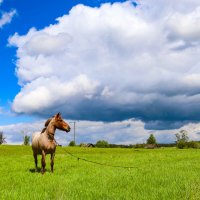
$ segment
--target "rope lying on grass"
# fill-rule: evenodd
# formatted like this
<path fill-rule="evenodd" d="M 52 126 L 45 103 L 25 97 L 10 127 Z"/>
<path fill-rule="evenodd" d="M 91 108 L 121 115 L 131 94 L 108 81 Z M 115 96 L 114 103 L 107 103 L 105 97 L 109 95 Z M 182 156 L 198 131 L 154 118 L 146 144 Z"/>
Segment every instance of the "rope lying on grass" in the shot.
<path fill-rule="evenodd" d="M 77 158 L 78 162 L 79 160 L 83 160 L 83 161 L 99 165 L 104 166 L 116 168 L 124 168 L 128 169 L 137 168 L 136 166 L 124 166 L 116 165 L 112 165 L 105 163 L 101 163 L 94 161 L 89 160 L 84 158 L 79 157 L 69 152 L 65 149 L 62 148 L 67 154 L 73 157 Z"/>

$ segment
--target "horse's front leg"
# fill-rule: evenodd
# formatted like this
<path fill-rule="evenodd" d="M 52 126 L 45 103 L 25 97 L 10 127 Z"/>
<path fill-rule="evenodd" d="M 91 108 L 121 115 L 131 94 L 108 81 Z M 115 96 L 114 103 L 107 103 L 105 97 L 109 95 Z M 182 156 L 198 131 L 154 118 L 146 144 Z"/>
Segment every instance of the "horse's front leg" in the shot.
<path fill-rule="evenodd" d="M 55 153 L 51 153 L 51 171 L 53 174 L 54 161 Z"/>
<path fill-rule="evenodd" d="M 45 157 L 46 155 L 44 150 L 42 150 L 42 159 L 41 160 L 42 170 L 41 171 L 43 175 L 45 171 L 46 162 L 45 161 Z"/>

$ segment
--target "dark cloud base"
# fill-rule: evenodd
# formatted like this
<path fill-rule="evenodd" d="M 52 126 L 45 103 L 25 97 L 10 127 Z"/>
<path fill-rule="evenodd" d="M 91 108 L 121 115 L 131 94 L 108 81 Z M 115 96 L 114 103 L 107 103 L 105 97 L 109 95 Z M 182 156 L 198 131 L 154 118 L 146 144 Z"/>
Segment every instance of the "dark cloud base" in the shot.
<path fill-rule="evenodd" d="M 189 121 L 188 120 L 186 121 L 145 121 L 145 129 L 150 130 L 167 130 L 178 129 L 187 124 L 191 122 L 196 123 L 199 121 L 191 121 L 193 120 Z"/>
<path fill-rule="evenodd" d="M 80 120 L 97 121 L 110 122 L 121 121 L 129 119 L 134 119 L 143 121 L 145 124 L 145 128 L 149 130 L 158 130 L 177 129 L 190 122 L 194 122 L 196 123 L 200 121 L 200 110 L 195 105 L 194 107 L 183 105 L 174 105 L 170 106 L 156 104 L 147 105 L 143 105 L 139 107 L 135 106 L 115 106 L 97 101 L 89 100 L 85 100 L 77 103 L 75 105 L 71 103 L 71 104 L 60 105 L 56 107 L 52 107 L 44 110 L 31 113 L 27 114 L 32 114 L 44 118 L 48 118 L 54 115 L 59 112 L 61 112 L 62 116 L 67 119 L 74 120 Z"/>

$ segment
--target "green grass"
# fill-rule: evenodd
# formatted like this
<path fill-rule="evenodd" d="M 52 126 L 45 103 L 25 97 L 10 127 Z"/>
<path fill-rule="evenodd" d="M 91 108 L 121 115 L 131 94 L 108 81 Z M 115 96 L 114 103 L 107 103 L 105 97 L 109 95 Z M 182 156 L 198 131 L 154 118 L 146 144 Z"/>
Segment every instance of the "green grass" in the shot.
<path fill-rule="evenodd" d="M 50 171 L 50 159 L 48 155 L 46 159 L 47 163 L 45 175 L 33 172 L 34 164 L 31 147 L 19 146 L 0 146 L 0 200 L 14 199 L 18 200 L 29 199 L 59 199 L 76 200 L 120 199 L 124 200 L 128 199 L 143 200 L 160 200 L 164 199 L 177 200 L 200 199 L 200 150 L 188 149 L 181 150 L 173 148 L 157 149 L 150 150 L 144 149 L 110 149 L 67 147 L 64 148 L 58 147 L 56 152 L 55 163 L 55 170 L 53 174 Z M 133 166 L 136 168 L 128 169 L 107 167 L 86 162 L 67 155 L 64 149 L 77 156 L 94 161 L 114 165 Z"/>

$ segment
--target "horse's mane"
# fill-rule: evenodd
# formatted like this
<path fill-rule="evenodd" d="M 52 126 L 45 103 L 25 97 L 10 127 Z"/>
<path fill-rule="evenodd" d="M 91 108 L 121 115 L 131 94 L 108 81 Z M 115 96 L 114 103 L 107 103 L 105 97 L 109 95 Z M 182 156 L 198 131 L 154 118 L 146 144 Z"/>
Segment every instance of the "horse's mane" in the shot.
<path fill-rule="evenodd" d="M 44 133 L 46 129 L 46 127 L 42 129 L 41 133 Z"/>
<path fill-rule="evenodd" d="M 45 123 L 45 127 L 42 129 L 41 133 L 44 133 L 47 127 L 52 119 L 53 118 L 49 118 Z"/>
<path fill-rule="evenodd" d="M 45 127 L 47 127 L 52 119 L 53 118 L 49 118 L 45 123 Z"/>

